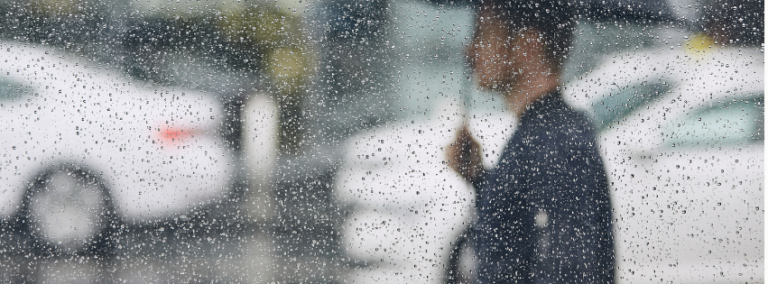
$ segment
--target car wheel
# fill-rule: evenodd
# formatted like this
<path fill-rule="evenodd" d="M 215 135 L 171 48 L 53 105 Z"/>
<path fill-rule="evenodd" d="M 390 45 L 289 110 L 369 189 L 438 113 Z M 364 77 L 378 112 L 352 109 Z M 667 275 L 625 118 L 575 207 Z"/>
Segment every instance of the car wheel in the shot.
<path fill-rule="evenodd" d="M 111 200 L 107 190 L 99 178 L 91 174 L 86 170 L 76 167 L 56 167 L 45 172 L 39 176 L 31 183 L 26 194 L 20 219 L 35 249 L 43 254 L 76 255 L 103 253 L 110 250 L 111 228 L 115 227 Z"/>

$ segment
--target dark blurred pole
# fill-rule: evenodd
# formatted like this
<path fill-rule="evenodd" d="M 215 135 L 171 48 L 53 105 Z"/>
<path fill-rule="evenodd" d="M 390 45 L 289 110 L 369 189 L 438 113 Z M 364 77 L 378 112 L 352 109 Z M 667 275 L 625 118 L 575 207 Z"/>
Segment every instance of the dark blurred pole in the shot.
<path fill-rule="evenodd" d="M 321 1 L 316 5 L 313 29 L 318 38 L 316 42 L 321 54 L 317 80 L 306 106 L 308 114 L 313 117 L 309 128 L 317 132 L 310 133 L 315 144 L 309 147 L 321 146 L 332 148 L 339 145 L 345 138 L 359 130 L 368 128 L 380 124 L 390 116 L 387 112 L 387 91 L 391 89 L 388 73 L 391 58 L 390 49 L 385 48 L 388 37 L 389 0 L 371 0 L 365 1 L 343 0 L 341 1 Z"/>
<path fill-rule="evenodd" d="M 308 36 L 318 55 L 316 69 L 301 108 L 303 135 L 300 149 L 295 153 L 287 153 L 279 158 L 277 175 L 275 235 L 276 245 L 276 258 L 280 260 L 276 273 L 277 281 L 284 283 L 339 283 L 344 281 L 337 276 L 338 267 L 346 265 L 341 253 L 338 234 L 343 210 L 334 204 L 331 188 L 336 166 L 341 159 L 343 140 L 359 131 L 383 123 L 390 115 L 386 106 L 389 99 L 387 95 L 392 86 L 390 73 L 392 56 L 385 46 L 388 40 L 389 0 L 351 1 L 317 1 L 306 20 L 309 29 Z"/>

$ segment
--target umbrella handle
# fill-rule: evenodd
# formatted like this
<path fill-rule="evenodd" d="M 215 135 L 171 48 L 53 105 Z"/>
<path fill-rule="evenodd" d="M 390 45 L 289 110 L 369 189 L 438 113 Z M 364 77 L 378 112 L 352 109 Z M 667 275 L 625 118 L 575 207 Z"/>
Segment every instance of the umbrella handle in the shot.
<path fill-rule="evenodd" d="M 471 109 L 472 105 L 472 78 L 471 71 L 465 69 L 462 73 L 461 83 L 461 87 L 459 91 L 460 99 L 462 101 L 461 110 L 461 114 L 463 121 L 462 125 L 467 126 L 469 122 L 469 113 Z"/>

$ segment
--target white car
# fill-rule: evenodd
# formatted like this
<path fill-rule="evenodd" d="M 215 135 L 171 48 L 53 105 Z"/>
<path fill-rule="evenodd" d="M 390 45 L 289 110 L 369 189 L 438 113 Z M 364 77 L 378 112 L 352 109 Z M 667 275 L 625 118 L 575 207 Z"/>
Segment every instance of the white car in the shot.
<path fill-rule="evenodd" d="M 0 126 L 0 213 L 1 218 L 10 219 L 15 229 L 21 230 L 36 248 L 50 253 L 79 254 L 103 249 L 116 225 L 158 221 L 173 215 L 181 215 L 192 208 L 225 199 L 235 175 L 232 155 L 219 134 L 224 119 L 220 99 L 201 92 L 149 85 L 127 78 L 119 71 L 85 57 L 72 55 L 51 47 L 11 42 L 0 42 Z"/>
<path fill-rule="evenodd" d="M 456 244 L 473 220 L 474 210 L 474 188 L 444 163 L 444 147 L 454 141 L 456 131 L 464 122 L 461 110 L 457 104 L 446 103 L 425 120 L 393 124 L 385 128 L 362 133 L 349 140 L 344 161 L 335 178 L 334 191 L 337 201 L 353 209 L 342 227 L 342 244 L 348 257 L 369 264 L 348 276 L 349 283 L 443 283 L 446 269 L 450 264 L 450 257 Z M 484 161 L 487 167 L 492 167 L 498 160 L 506 139 L 514 130 L 514 117 L 505 112 L 480 112 L 467 121 L 471 132 L 483 137 L 481 143 L 486 157 Z"/>
<path fill-rule="evenodd" d="M 698 283 L 716 281 L 720 283 L 764 282 L 764 207 L 764 55 L 762 49 L 739 47 L 718 48 L 714 47 L 696 48 L 694 42 L 688 42 L 683 48 L 626 53 L 609 56 L 600 67 L 582 78 L 567 85 L 565 97 L 573 105 L 588 111 L 602 130 L 598 138 L 612 189 L 613 211 L 617 253 L 617 279 L 623 283 Z"/>

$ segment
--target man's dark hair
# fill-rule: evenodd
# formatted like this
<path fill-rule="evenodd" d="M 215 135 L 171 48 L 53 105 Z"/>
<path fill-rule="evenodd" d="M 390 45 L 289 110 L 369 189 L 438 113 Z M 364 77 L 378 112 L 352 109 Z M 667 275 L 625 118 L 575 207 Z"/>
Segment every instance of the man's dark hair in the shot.
<path fill-rule="evenodd" d="M 491 9 L 493 13 L 501 17 L 507 24 L 509 31 L 518 31 L 529 28 L 533 28 L 541 33 L 548 57 L 547 60 L 554 72 L 559 74 L 570 50 L 573 39 L 573 31 L 575 27 L 575 22 L 571 13 L 572 8 L 565 0 L 521 0 L 517 1 L 501 0 L 481 0 L 480 9 Z"/>

